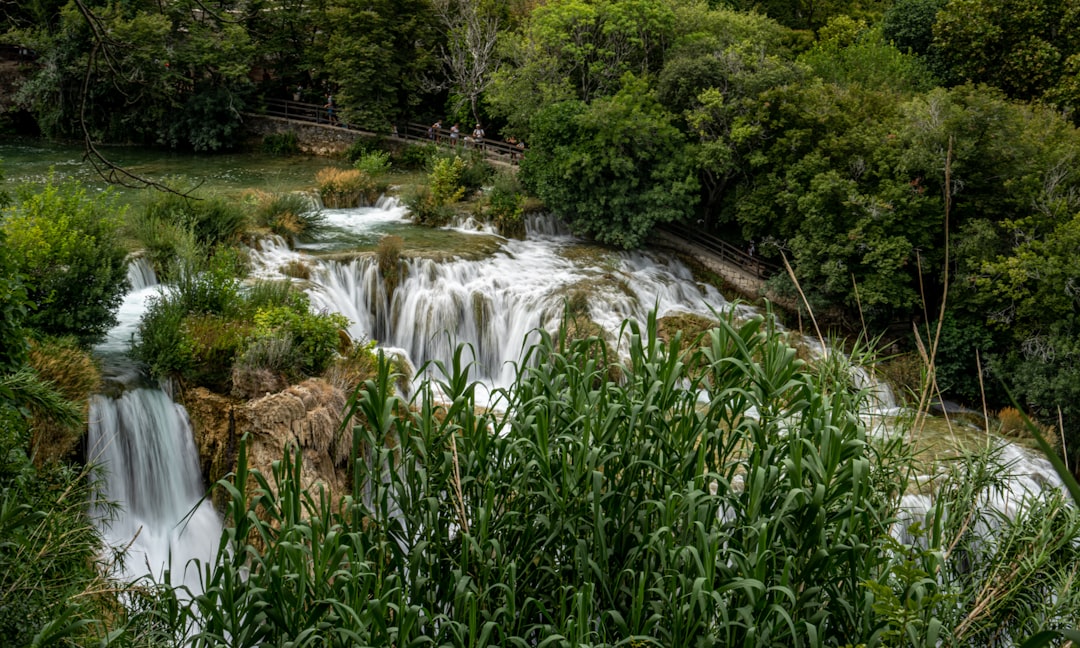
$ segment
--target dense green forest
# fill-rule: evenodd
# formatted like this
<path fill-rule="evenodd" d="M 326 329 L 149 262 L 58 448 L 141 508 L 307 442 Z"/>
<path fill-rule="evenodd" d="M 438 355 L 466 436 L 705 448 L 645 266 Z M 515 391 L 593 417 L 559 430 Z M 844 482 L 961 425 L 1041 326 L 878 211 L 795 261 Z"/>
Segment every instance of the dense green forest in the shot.
<path fill-rule="evenodd" d="M 467 368 L 450 367 L 443 390 L 454 402 L 434 414 L 428 401 L 400 401 L 387 365 L 358 392 L 353 499 L 337 507 L 299 490 L 298 466 L 288 466 L 254 500 L 232 488 L 221 561 L 207 572 L 207 592 L 185 605 L 165 586 L 140 589 L 123 612 L 95 576 L 86 474 L 27 451 L 45 428 L 75 444 L 86 413 L 75 406 L 96 384 L 78 353 L 110 326 L 124 286 L 118 208 L 110 198 L 51 183 L 39 193 L 0 194 L 0 540 L 1 595 L 19 593 L 19 608 L 5 607 L 0 634 L 38 644 L 176 645 L 200 618 L 199 645 L 549 645 L 769 645 L 1015 645 L 1038 631 L 1075 625 L 1076 511 L 1054 499 L 1015 524 L 1001 544 L 985 543 L 968 526 L 979 514 L 980 492 L 1004 479 L 984 456 L 955 475 L 936 505 L 938 523 L 902 549 L 889 532 L 912 465 L 902 444 L 880 447 L 852 422 L 859 398 L 799 363 L 784 341 L 760 321 L 719 327 L 681 352 L 633 329 L 631 358 L 610 360 L 594 342 L 545 338 L 497 422 L 477 413 Z M 866 331 L 913 355 L 933 347 L 939 397 L 998 408 L 1016 400 L 1046 425 L 1060 424 L 1071 466 L 1080 465 L 1080 207 L 1080 0 L 767 0 L 165 0 L 33 0 L 0 7 L 0 40 L 18 51 L 19 89 L 5 101 L 0 128 L 48 137 L 214 152 L 244 145 L 244 113 L 257 112 L 265 98 L 300 98 L 321 105 L 331 94 L 342 119 L 384 134 L 401 122 L 483 123 L 489 136 L 527 141 L 518 179 L 578 233 L 624 249 L 643 245 L 657 224 L 677 221 L 792 267 L 769 282 L 776 295 L 802 294 L 817 318 L 846 331 Z M 394 514 L 360 488 L 367 474 L 395 475 L 376 491 L 409 505 Z M 697 412 L 684 381 L 740 403 Z M 43 357 L 81 389 L 61 395 L 41 379 Z M 19 570 L 29 552 L 51 558 Z M 456 491 L 455 507 L 428 505 Z M 742 416 L 752 405 L 765 422 Z"/>

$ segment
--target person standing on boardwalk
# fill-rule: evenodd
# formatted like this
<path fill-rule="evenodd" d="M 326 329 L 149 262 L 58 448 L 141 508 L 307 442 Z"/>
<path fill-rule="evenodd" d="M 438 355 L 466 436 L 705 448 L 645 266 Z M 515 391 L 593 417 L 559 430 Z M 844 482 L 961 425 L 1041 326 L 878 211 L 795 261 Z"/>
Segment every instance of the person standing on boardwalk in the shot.
<path fill-rule="evenodd" d="M 328 123 L 336 123 L 335 111 L 335 107 L 334 100 L 331 94 L 328 93 L 326 96 L 326 103 L 324 107 L 327 113 Z"/>
<path fill-rule="evenodd" d="M 437 120 L 428 130 L 428 136 L 430 140 L 438 144 L 440 139 L 441 125 L 441 120 Z"/>
<path fill-rule="evenodd" d="M 483 150 L 483 145 L 485 134 L 484 130 L 478 122 L 475 127 L 472 135 L 473 139 L 475 145 L 478 150 Z"/>
<path fill-rule="evenodd" d="M 459 126 L 456 122 L 450 129 L 450 137 L 452 146 L 456 147 L 458 143 L 458 139 L 460 131 Z"/>

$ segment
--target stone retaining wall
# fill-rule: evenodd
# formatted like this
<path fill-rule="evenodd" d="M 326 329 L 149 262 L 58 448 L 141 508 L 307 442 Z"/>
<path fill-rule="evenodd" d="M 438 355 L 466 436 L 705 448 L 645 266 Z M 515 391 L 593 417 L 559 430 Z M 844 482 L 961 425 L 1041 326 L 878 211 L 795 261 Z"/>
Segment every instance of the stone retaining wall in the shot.
<path fill-rule="evenodd" d="M 291 132 L 296 134 L 301 151 L 313 155 L 332 156 L 340 154 L 356 141 L 362 138 L 376 138 L 376 134 L 320 124 L 309 124 L 277 117 L 249 114 L 244 114 L 246 131 L 255 139 L 262 139 L 265 135 Z"/>

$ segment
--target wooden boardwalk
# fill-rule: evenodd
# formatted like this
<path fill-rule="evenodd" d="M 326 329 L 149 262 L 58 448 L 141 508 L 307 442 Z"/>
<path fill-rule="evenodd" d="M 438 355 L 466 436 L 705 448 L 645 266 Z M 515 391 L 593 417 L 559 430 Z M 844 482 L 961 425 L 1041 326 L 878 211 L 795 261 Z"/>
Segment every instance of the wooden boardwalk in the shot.
<path fill-rule="evenodd" d="M 465 129 L 455 140 L 449 128 L 433 129 L 429 126 L 413 122 L 404 122 L 393 125 L 391 132 L 377 133 L 343 121 L 335 114 L 322 105 L 279 99 L 266 99 L 259 114 L 329 129 L 342 129 L 369 137 L 420 143 L 427 143 L 467 151 L 480 151 L 491 161 L 514 164 L 520 160 L 525 151 L 524 147 L 488 138 L 474 139 L 471 135 L 472 129 Z"/>

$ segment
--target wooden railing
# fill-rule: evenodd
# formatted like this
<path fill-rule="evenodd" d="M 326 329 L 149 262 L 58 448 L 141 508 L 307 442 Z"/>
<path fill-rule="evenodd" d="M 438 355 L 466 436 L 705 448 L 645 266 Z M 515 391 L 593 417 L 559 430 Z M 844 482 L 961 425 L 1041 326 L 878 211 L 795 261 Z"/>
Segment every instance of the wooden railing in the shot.
<path fill-rule="evenodd" d="M 457 148 L 463 150 L 479 150 L 488 158 L 512 163 L 516 163 L 525 152 L 525 147 L 487 138 L 475 139 L 469 134 L 461 133 L 457 139 L 452 138 L 450 129 L 442 128 L 435 130 L 429 126 L 413 122 L 404 122 L 394 125 L 390 133 L 375 133 L 343 121 L 337 110 L 333 111 L 322 105 L 279 99 L 265 99 L 262 114 L 297 121 L 315 124 L 330 128 L 341 128 L 372 136 L 378 136 L 409 141 L 427 142 L 441 146 Z"/>
<path fill-rule="evenodd" d="M 678 223 L 668 223 L 659 226 L 661 230 L 704 249 L 708 251 L 723 261 L 736 266 L 760 279 L 766 279 L 778 273 L 781 269 L 777 265 L 766 261 L 735 246 L 715 236 Z"/>

